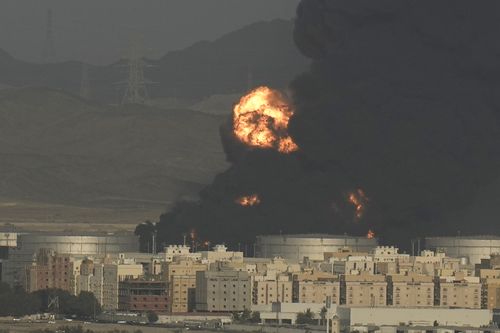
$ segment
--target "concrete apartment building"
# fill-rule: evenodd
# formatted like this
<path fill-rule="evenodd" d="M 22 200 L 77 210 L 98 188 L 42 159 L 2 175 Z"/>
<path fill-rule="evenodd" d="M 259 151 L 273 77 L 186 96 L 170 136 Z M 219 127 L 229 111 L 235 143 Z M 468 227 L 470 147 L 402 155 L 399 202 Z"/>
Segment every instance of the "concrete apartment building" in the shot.
<path fill-rule="evenodd" d="M 119 282 L 124 280 L 137 278 L 143 275 L 143 269 L 141 264 L 120 264 L 97 262 L 97 263 L 90 259 L 85 259 L 81 262 L 80 269 L 80 274 L 76 276 L 76 295 L 83 291 L 92 292 L 104 310 L 110 311 L 118 309 Z"/>
<path fill-rule="evenodd" d="M 181 313 L 190 312 L 195 309 L 196 272 L 207 270 L 207 265 L 189 258 L 178 257 L 173 259 L 173 262 L 167 263 L 164 268 L 164 279 L 168 284 L 168 303 L 169 301 L 168 311 L 174 313 Z"/>
<path fill-rule="evenodd" d="M 227 251 L 227 246 L 218 244 L 214 246 L 212 251 L 200 251 L 201 255 L 201 260 L 206 262 L 213 263 L 217 261 L 230 261 L 243 262 L 243 252 L 237 251 Z"/>
<path fill-rule="evenodd" d="M 394 307 L 430 307 L 434 306 L 434 282 L 433 277 L 424 275 L 414 274 L 408 275 L 394 275 L 388 276 L 388 303 Z"/>
<path fill-rule="evenodd" d="M 255 304 L 262 304 L 260 305 L 270 304 L 274 302 L 288 303 L 292 303 L 293 285 L 288 275 L 280 275 L 271 280 L 266 279 L 266 276 L 255 276 L 254 278 L 252 296 L 252 303 Z"/>
<path fill-rule="evenodd" d="M 459 275 L 458 276 L 444 277 L 439 277 L 439 305 L 442 307 L 456 307 L 472 309 L 481 309 L 481 291 L 482 287 L 480 282 L 479 277 L 463 277 Z"/>
<path fill-rule="evenodd" d="M 340 281 L 324 281 L 320 280 L 318 281 L 298 281 L 297 291 L 298 295 L 298 303 L 305 303 L 326 304 L 328 296 L 330 299 L 332 304 L 340 304 Z"/>
<path fill-rule="evenodd" d="M 336 274 L 340 274 L 355 275 L 359 274 L 364 273 L 374 274 L 375 268 L 375 264 L 372 256 L 366 255 L 361 256 L 359 255 L 351 255 L 339 259 L 334 257 L 329 259 L 330 261 L 331 268 L 330 272 Z M 322 270 L 328 269 L 328 264 L 322 266 Z"/>
<path fill-rule="evenodd" d="M 387 263 L 392 262 L 397 263 L 410 262 L 410 254 L 403 254 L 399 253 L 399 248 L 392 246 L 377 246 L 373 253 L 373 259 L 376 263 L 380 263 L 384 262 Z"/>
<path fill-rule="evenodd" d="M 142 279 L 130 279 L 119 282 L 119 303 L 118 308 L 120 311 L 143 312 L 152 311 L 156 313 L 164 313 L 168 312 L 167 284 L 164 280 Z"/>
<path fill-rule="evenodd" d="M 200 271 L 196 273 L 196 310 L 208 312 L 227 312 L 242 311 L 245 309 L 250 309 L 252 302 L 252 281 L 250 276 L 247 272 L 230 270 L 225 270 L 221 271 Z"/>
<path fill-rule="evenodd" d="M 162 259 L 162 263 L 168 263 L 174 261 L 175 258 L 188 258 L 194 260 L 201 260 L 201 253 L 191 253 L 190 251 L 190 247 L 185 245 L 170 245 L 164 248 L 164 252 L 162 254 L 163 258 Z"/>
<path fill-rule="evenodd" d="M 39 290 L 56 288 L 64 290 L 74 294 L 75 292 L 75 287 L 74 264 L 71 257 L 68 255 L 59 254 L 52 250 L 43 248 L 38 250 L 35 256 L 35 259 L 31 266 L 26 266 L 26 292 L 33 292 Z"/>
<path fill-rule="evenodd" d="M 343 304 L 354 307 L 359 306 L 364 306 L 379 307 L 387 305 L 387 284 L 385 276 L 368 274 L 364 273 L 359 275 L 344 275 L 342 283 L 345 285 L 344 290 L 345 295 Z"/>
<path fill-rule="evenodd" d="M 483 280 L 482 287 L 482 308 L 486 308 L 491 310 L 500 308 L 500 278 L 490 278 Z"/>

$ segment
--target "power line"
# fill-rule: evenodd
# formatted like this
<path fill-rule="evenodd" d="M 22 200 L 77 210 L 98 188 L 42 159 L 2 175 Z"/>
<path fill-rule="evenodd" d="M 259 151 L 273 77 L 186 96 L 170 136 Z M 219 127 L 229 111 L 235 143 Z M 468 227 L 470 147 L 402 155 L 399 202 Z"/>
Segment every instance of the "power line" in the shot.
<path fill-rule="evenodd" d="M 146 84 L 151 83 L 144 78 L 144 69 L 146 65 L 143 59 L 142 47 L 142 43 L 139 37 L 136 36 L 132 38 L 128 58 L 127 57 L 128 65 L 128 78 L 125 93 L 122 100 L 122 104 L 145 104 L 148 99 L 148 93 L 146 88 Z"/>
<path fill-rule="evenodd" d="M 45 41 L 42 55 L 42 59 L 44 63 L 53 62 L 56 60 L 56 54 L 54 40 L 53 17 L 51 9 L 48 9 L 46 19 Z"/>

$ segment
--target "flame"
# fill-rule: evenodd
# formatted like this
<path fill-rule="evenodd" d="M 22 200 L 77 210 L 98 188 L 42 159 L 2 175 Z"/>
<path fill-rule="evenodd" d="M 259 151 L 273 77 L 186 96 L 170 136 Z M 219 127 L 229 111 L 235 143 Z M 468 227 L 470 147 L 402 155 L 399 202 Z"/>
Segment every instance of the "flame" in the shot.
<path fill-rule="evenodd" d="M 236 203 L 242 206 L 248 207 L 253 206 L 259 205 L 261 201 L 258 195 L 256 194 L 251 194 L 253 195 L 243 196 L 235 200 Z"/>
<path fill-rule="evenodd" d="M 374 231 L 370 229 L 371 230 L 368 230 L 367 236 L 366 234 L 367 239 L 372 239 L 376 237 L 374 236 L 376 236 Z"/>
<path fill-rule="evenodd" d="M 358 189 L 354 192 L 349 193 L 348 201 L 355 207 L 355 216 L 357 220 L 361 219 L 363 217 L 366 205 L 366 203 L 368 199 L 362 189 Z"/>
<path fill-rule="evenodd" d="M 239 103 L 234 107 L 233 114 L 233 125 L 234 133 L 241 142 L 253 147 L 275 149 L 283 153 L 290 153 L 298 150 L 298 146 L 294 142 L 287 132 L 289 120 L 293 113 L 291 108 L 282 94 L 275 90 L 265 87 L 259 87 L 240 99 Z"/>

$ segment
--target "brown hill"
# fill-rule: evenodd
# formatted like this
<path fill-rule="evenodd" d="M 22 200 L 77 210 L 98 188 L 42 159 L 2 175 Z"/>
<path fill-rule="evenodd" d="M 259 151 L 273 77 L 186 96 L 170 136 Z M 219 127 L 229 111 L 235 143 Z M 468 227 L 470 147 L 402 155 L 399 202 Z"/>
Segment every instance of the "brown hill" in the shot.
<path fill-rule="evenodd" d="M 203 185 L 210 182 L 214 175 L 226 167 L 225 159 L 217 130 L 223 118 L 188 110 L 163 110 L 142 106 L 120 106 L 112 107 L 93 104 L 59 91 L 42 89 L 20 89 L 0 91 L 0 199 L 0 221 L 16 222 L 15 218 L 2 214 L 1 202 L 8 203 L 7 207 L 24 203 L 100 209 L 127 210 L 133 217 L 131 223 L 140 218 L 134 211 L 152 209 L 158 214 L 180 197 L 194 197 Z M 156 216 L 148 212 L 147 217 Z M 66 219 L 72 220 L 70 213 Z M 90 219 L 100 219 L 96 216 Z M 50 208 L 46 208 L 50 215 Z"/>

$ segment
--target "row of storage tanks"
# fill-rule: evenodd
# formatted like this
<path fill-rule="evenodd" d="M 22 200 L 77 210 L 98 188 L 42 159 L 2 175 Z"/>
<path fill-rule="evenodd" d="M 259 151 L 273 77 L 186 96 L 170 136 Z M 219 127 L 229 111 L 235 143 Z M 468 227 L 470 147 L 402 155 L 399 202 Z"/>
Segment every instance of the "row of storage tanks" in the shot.
<path fill-rule="evenodd" d="M 324 252 L 337 252 L 343 248 L 348 247 L 354 251 L 361 252 L 371 252 L 378 244 L 377 238 L 371 238 L 343 235 L 311 234 L 303 234 L 301 235 L 272 235 L 258 236 L 256 243 L 256 254 L 260 257 L 271 257 L 280 256 L 288 260 L 300 261 L 305 257 L 315 260 L 322 260 Z M 491 254 L 500 253 L 500 237 L 496 236 L 461 236 L 459 237 L 426 237 L 419 244 L 420 249 L 438 250 L 443 251 L 450 257 L 464 258 L 464 260 L 472 264 L 480 263 L 481 259 L 488 258 Z"/>
<path fill-rule="evenodd" d="M 9 244 L 9 259 L 2 264 L 2 280 L 6 282 L 14 282 L 24 278 L 18 274 L 23 271 L 24 267 L 32 262 L 34 253 L 41 248 L 50 248 L 57 252 L 78 255 L 97 255 L 138 251 L 139 246 L 137 237 L 132 234 L 93 234 L 21 233 L 12 233 L 0 232 L 0 244 Z M 371 252 L 378 244 L 378 239 L 345 235 L 313 234 L 297 234 L 295 235 L 265 235 L 257 237 L 255 246 L 256 256 L 271 258 L 279 256 L 292 261 L 302 261 L 305 256 L 313 260 L 322 260 L 325 252 L 337 252 L 347 247 L 357 252 Z M 421 245 L 421 249 L 442 250 L 449 256 L 463 258 L 472 264 L 479 263 L 481 259 L 486 258 L 495 253 L 500 253 L 500 236 L 462 236 L 460 237 L 429 237 L 424 239 Z"/>

